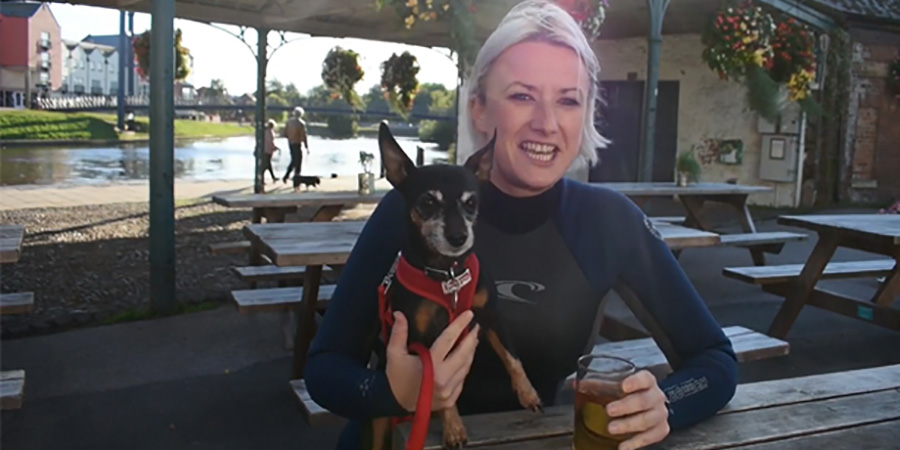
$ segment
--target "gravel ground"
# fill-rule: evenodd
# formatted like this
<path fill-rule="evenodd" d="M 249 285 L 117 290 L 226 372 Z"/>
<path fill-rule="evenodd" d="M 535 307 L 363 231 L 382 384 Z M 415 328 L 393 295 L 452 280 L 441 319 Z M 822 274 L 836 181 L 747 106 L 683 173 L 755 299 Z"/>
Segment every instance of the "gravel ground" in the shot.
<path fill-rule="evenodd" d="M 34 292 L 35 306 L 32 314 L 2 316 L 2 337 L 9 338 L 53 332 L 74 327 L 100 324 L 111 315 L 149 305 L 149 276 L 148 205 L 143 203 L 0 211 L 0 223 L 27 225 L 21 260 L 17 263 L 3 266 L 0 275 L 0 292 Z M 188 303 L 210 302 L 228 303 L 228 291 L 245 287 L 229 270 L 231 266 L 246 264 L 246 255 L 212 255 L 208 249 L 210 243 L 243 239 L 241 228 L 249 222 L 250 210 L 225 208 L 208 202 L 176 207 L 176 280 L 178 301 Z M 369 210 L 359 208 L 347 212 L 335 220 L 360 218 Z M 301 220 L 313 211 L 299 211 L 296 220 Z"/>

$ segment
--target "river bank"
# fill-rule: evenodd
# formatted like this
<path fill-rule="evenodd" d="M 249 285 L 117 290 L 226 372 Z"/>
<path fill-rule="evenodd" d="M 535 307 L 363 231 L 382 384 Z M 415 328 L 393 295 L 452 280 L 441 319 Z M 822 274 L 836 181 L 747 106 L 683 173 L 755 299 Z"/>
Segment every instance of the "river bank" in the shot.
<path fill-rule="evenodd" d="M 142 130 L 149 130 L 149 118 L 140 116 L 135 119 L 137 131 L 119 131 L 116 126 L 117 118 L 115 114 L 53 112 L 49 111 L 0 109 L 0 141 L 4 147 L 35 145 L 64 145 L 69 146 L 86 145 L 113 145 L 123 143 L 135 143 L 148 142 L 150 135 Z M 174 124 L 175 137 L 179 139 L 195 139 L 252 135 L 254 131 L 252 124 L 220 123 L 175 119 Z"/>

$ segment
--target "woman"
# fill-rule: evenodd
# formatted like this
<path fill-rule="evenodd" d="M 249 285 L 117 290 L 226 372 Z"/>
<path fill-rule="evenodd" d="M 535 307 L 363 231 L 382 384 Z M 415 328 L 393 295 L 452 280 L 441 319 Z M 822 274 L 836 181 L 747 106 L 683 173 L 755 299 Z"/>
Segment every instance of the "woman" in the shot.
<path fill-rule="evenodd" d="M 264 137 L 264 154 L 262 170 L 263 174 L 263 184 L 264 182 L 264 173 L 268 170 L 272 178 L 274 184 L 277 180 L 273 170 L 272 161 L 273 156 L 276 151 L 280 150 L 275 144 L 275 133 L 274 129 L 276 124 L 274 120 L 270 119 L 266 123 Z"/>
<path fill-rule="evenodd" d="M 737 375 L 736 360 L 730 343 L 646 216 L 628 199 L 616 193 L 563 177 L 577 158 L 593 164 L 597 158 L 595 149 L 607 143 L 592 127 L 599 63 L 576 22 L 558 6 L 529 0 L 513 8 L 479 51 L 471 80 L 462 90 L 467 98 L 460 119 L 465 131 L 460 137 L 460 150 L 480 148 L 497 131 L 490 182 L 484 186 L 476 233 L 476 252 L 497 283 L 501 313 L 525 370 L 545 405 L 551 405 L 564 379 L 576 369 L 576 360 L 592 340 L 600 299 L 619 281 L 634 291 L 665 332 L 684 364 L 660 384 L 645 370 L 624 381 L 625 398 L 609 405 L 611 432 L 635 434 L 619 448 L 634 449 L 662 440 L 673 429 L 689 426 L 715 414 L 733 395 Z M 352 420 L 341 437 L 340 448 L 358 447 L 359 422 L 377 416 L 406 416 L 414 407 L 422 373 L 418 359 L 406 352 L 407 317 L 397 316 L 387 351 L 386 372 L 366 369 L 370 349 L 364 348 L 364 336 L 376 321 L 376 288 L 390 268 L 405 235 L 403 200 L 394 191 L 386 195 L 368 222 L 351 255 L 311 349 L 305 377 L 312 398 L 322 406 Z M 461 414 L 521 409 L 503 367 L 487 345 L 475 350 L 476 337 L 471 333 L 452 352 L 448 349 L 472 317 L 462 314 L 432 347 L 435 373 L 434 409 L 456 403 Z"/>

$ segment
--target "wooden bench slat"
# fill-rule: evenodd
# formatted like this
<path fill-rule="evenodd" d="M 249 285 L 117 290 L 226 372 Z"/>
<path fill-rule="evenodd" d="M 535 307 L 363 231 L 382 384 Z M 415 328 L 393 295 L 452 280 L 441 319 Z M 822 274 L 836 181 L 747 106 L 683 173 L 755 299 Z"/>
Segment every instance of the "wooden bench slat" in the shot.
<path fill-rule="evenodd" d="M 679 224 L 683 223 L 686 219 L 682 216 L 657 216 L 655 217 L 649 217 L 651 221 L 658 222 L 666 223 Z"/>
<path fill-rule="evenodd" d="M 803 264 L 788 264 L 786 265 L 738 267 L 727 267 L 722 270 L 724 276 L 758 285 L 788 282 L 799 276 L 804 266 Z M 889 259 L 876 260 L 841 262 L 832 262 L 827 265 L 822 275 L 821 279 L 829 279 L 862 277 L 883 276 L 888 274 L 893 269 L 895 262 Z"/>
<path fill-rule="evenodd" d="M 758 232 L 756 233 L 728 234 L 720 234 L 720 240 L 722 245 L 736 246 L 753 245 L 782 244 L 787 242 L 803 240 L 809 237 L 805 234 L 786 232 Z"/>
<path fill-rule="evenodd" d="M 307 390 L 305 380 L 291 380 L 290 383 L 292 390 L 299 402 L 303 413 L 309 425 L 315 427 L 333 425 L 344 423 L 346 419 L 336 415 L 319 405 L 311 398 Z"/>
<path fill-rule="evenodd" d="M 882 391 L 896 388 L 900 382 L 900 365 L 888 366 L 834 373 L 819 374 L 803 377 L 774 380 L 738 385 L 734 398 L 719 414 L 724 414 L 766 407 L 826 399 L 855 394 Z"/>
<path fill-rule="evenodd" d="M 900 414 L 895 406 L 900 400 L 900 390 L 894 389 L 886 392 L 877 392 L 808 403 L 803 403 L 774 407 L 777 413 L 770 408 L 749 411 L 739 414 L 722 414 L 682 432 L 671 435 L 664 443 L 666 449 L 673 450 L 689 449 L 698 450 L 726 448 L 740 444 L 745 445 L 833 430 L 857 425 L 872 424 L 885 421 L 900 419 Z"/>
<path fill-rule="evenodd" d="M 303 293 L 303 287 L 280 287 L 282 288 L 252 289 L 230 291 L 232 298 L 237 305 L 239 313 L 244 314 L 251 313 L 284 311 L 286 307 L 300 304 Z M 319 291 L 319 297 L 316 308 L 325 308 L 334 293 L 336 285 L 321 285 Z"/>
<path fill-rule="evenodd" d="M 25 370 L 13 370 L 0 372 L 0 409 L 7 410 L 18 409 L 22 407 L 24 395 L 25 375 Z"/>
<path fill-rule="evenodd" d="M 260 265 L 254 266 L 232 267 L 232 272 L 243 281 L 248 282 L 273 281 L 293 279 L 302 279 L 305 275 L 307 269 L 303 266 L 293 266 L 283 267 L 272 265 Z"/>
<path fill-rule="evenodd" d="M 249 251 L 251 247 L 250 241 L 235 241 L 233 242 L 224 242 L 214 243 L 209 245 L 209 251 L 213 254 L 228 254 L 243 253 Z"/>
<path fill-rule="evenodd" d="M 884 449 L 896 448 L 897 444 L 900 440 L 900 419 L 891 421 L 855 427 L 849 430 L 843 429 L 805 436 L 801 436 L 769 443 L 754 445 L 752 450 L 802 450 L 832 448 L 837 449 L 851 449 L 855 448 Z"/>
<path fill-rule="evenodd" d="M 739 362 L 746 362 L 773 357 L 788 355 L 790 346 L 788 342 L 773 338 L 761 333 L 740 326 L 724 327 L 723 332 L 731 341 L 735 353 Z M 645 368 L 655 373 L 667 373 L 671 371 L 665 356 L 652 338 L 646 338 L 627 341 L 601 343 L 594 346 L 591 352 L 597 354 L 605 354 L 629 359 L 641 368 Z M 573 373 L 567 377 L 566 387 L 570 387 L 577 375 Z"/>
<path fill-rule="evenodd" d="M 33 310 L 34 304 L 34 294 L 31 292 L 21 292 L 17 293 L 4 293 L 0 294 L 0 315 L 22 314 L 29 313 Z"/>

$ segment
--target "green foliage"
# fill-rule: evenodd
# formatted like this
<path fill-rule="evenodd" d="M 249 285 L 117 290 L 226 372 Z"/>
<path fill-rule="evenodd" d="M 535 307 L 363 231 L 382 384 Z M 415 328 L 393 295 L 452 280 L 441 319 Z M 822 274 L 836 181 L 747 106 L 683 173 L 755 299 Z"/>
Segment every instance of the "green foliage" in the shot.
<path fill-rule="evenodd" d="M 94 115 L 82 113 L 62 113 L 42 111 L 22 110 L 10 110 L 0 112 L 0 140 L 15 139 L 67 140 L 114 139 L 118 137 L 114 126 L 115 122 L 111 123 Z"/>
<path fill-rule="evenodd" d="M 440 149 L 448 149 L 450 145 L 456 142 L 457 125 L 455 121 L 445 121 L 423 120 L 419 126 L 419 137 L 421 141 L 436 143 Z M 452 115 L 455 110 L 456 96 L 455 92 L 444 90 L 435 90 L 431 92 L 431 103 L 428 111 L 433 114 L 448 115 Z"/>
<path fill-rule="evenodd" d="M 693 182 L 698 181 L 702 170 L 699 162 L 694 153 L 694 148 L 678 155 L 676 163 L 676 170 L 680 173 L 687 175 L 688 179 Z"/>
<path fill-rule="evenodd" d="M 134 308 L 123 311 L 106 318 L 103 322 L 104 325 L 153 319 L 177 315 L 200 312 L 217 308 L 219 304 L 212 302 L 201 302 L 199 303 L 178 303 L 174 311 L 167 314 L 160 313 L 150 308 Z"/>
<path fill-rule="evenodd" d="M 113 114 L 83 113 L 70 113 L 28 110 L 9 110 L 0 112 L 0 140 L 11 139 L 40 140 L 114 140 L 122 138 L 145 139 L 149 137 L 140 131 L 149 130 L 149 121 L 147 117 L 136 117 L 136 124 L 139 134 L 119 137 L 115 128 L 117 117 Z M 243 126 L 231 123 L 217 123 L 179 119 L 174 122 L 175 137 L 232 136 L 252 134 L 252 126 Z"/>
<path fill-rule="evenodd" d="M 359 128 L 357 115 L 330 115 L 326 117 L 327 128 L 331 136 L 332 137 L 338 139 L 346 139 L 354 137 L 358 134 Z"/>

